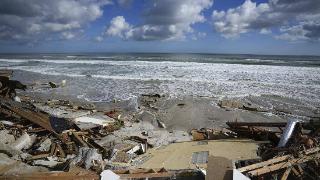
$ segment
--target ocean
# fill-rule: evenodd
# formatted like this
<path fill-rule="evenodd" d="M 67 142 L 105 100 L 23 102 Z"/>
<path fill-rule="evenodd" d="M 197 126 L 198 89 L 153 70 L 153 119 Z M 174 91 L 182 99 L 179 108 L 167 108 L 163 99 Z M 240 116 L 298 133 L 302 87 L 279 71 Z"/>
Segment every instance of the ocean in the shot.
<path fill-rule="evenodd" d="M 53 81 L 58 83 L 67 79 L 67 86 L 58 89 L 38 88 L 27 90 L 31 92 L 57 94 L 79 98 L 94 102 L 109 102 L 115 99 L 127 99 L 134 98 L 141 94 L 159 93 L 173 97 L 192 96 L 204 96 L 220 98 L 231 97 L 239 97 L 251 95 L 276 95 L 300 100 L 320 106 L 320 57 L 314 56 L 279 56 L 245 55 L 203 54 L 168 54 L 146 53 L 118 54 L 112 53 L 104 54 L 92 53 L 88 54 L 0 54 L 0 69 L 14 69 L 14 78 L 27 84 L 42 83 Z"/>

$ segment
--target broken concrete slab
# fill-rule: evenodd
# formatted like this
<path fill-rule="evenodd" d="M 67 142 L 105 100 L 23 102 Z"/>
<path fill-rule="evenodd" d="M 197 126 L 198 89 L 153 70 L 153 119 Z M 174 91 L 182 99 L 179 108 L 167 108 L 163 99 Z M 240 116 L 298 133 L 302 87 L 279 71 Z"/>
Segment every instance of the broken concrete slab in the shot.
<path fill-rule="evenodd" d="M 81 129 L 86 130 L 84 129 L 89 129 L 100 126 L 104 127 L 109 125 L 115 122 L 115 120 L 114 119 L 109 117 L 110 116 L 102 115 L 95 115 L 91 116 L 84 116 L 78 117 L 73 119 L 77 126 Z"/>
<path fill-rule="evenodd" d="M 66 108 L 66 107 L 61 106 L 57 108 L 58 107 L 51 107 L 47 105 L 45 105 L 41 103 L 34 103 L 34 106 L 43 111 L 51 115 L 52 116 L 63 118 L 71 119 L 79 117 L 84 116 L 91 114 L 91 111 L 81 110 L 74 111 L 74 110 Z"/>

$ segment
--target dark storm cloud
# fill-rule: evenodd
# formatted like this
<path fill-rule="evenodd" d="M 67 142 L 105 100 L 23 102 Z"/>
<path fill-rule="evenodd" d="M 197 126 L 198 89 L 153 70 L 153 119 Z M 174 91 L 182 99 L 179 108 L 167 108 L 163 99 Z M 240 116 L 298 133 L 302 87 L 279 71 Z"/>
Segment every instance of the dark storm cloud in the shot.
<path fill-rule="evenodd" d="M 303 30 L 304 29 L 308 32 L 304 35 L 307 37 L 311 39 L 315 39 L 319 40 L 320 38 L 320 24 L 307 24 L 303 26 Z"/>
<path fill-rule="evenodd" d="M 27 41 L 31 40 L 36 41 L 42 40 L 52 35 L 57 36 L 63 39 L 69 39 L 74 37 L 78 32 L 83 26 L 101 16 L 103 12 L 101 8 L 111 2 L 107 0 L 103 1 L 99 0 L 0 0 L 0 40 L 4 40 Z"/>
<path fill-rule="evenodd" d="M 13 15 L 21 17 L 30 17 L 40 15 L 41 11 L 39 10 L 39 6 L 36 4 L 28 2 L 30 1 L 20 0 L 1 0 L 0 3 L 0 15 Z"/>

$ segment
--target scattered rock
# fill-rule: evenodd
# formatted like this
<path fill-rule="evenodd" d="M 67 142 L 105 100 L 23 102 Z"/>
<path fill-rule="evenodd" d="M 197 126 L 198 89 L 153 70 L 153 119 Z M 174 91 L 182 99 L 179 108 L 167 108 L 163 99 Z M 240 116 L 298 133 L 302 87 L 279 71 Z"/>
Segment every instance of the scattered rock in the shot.
<path fill-rule="evenodd" d="M 178 107 L 182 107 L 186 105 L 187 104 L 182 103 L 178 103 L 177 105 Z"/>
<path fill-rule="evenodd" d="M 234 100 L 222 100 L 218 102 L 218 105 L 223 108 L 236 108 L 241 109 L 243 108 L 243 104 L 241 102 Z"/>
<path fill-rule="evenodd" d="M 156 93 L 157 94 L 142 94 L 142 96 L 147 97 L 157 98 L 161 98 L 161 95 Z"/>
<path fill-rule="evenodd" d="M 163 122 L 158 119 L 157 121 L 158 123 L 158 127 L 162 128 L 166 128 L 166 126 Z"/>
<path fill-rule="evenodd" d="M 140 133 L 144 136 L 148 136 L 148 132 L 146 131 L 144 131 Z"/>
<path fill-rule="evenodd" d="M 20 97 L 16 96 L 12 99 L 17 102 L 21 102 L 21 101 Z"/>
<path fill-rule="evenodd" d="M 53 82 L 50 82 L 48 83 L 51 88 L 57 88 L 59 86 L 57 84 Z"/>
<path fill-rule="evenodd" d="M 243 105 L 243 109 L 251 111 L 259 111 L 259 107 L 252 105 L 254 104 L 248 103 L 244 103 Z"/>
<path fill-rule="evenodd" d="M 87 103 L 89 104 L 85 104 L 78 106 L 79 111 L 80 110 L 95 110 L 96 106 L 93 104 Z"/>
<path fill-rule="evenodd" d="M 62 80 L 61 83 L 61 87 L 64 87 L 66 84 L 66 80 Z"/>

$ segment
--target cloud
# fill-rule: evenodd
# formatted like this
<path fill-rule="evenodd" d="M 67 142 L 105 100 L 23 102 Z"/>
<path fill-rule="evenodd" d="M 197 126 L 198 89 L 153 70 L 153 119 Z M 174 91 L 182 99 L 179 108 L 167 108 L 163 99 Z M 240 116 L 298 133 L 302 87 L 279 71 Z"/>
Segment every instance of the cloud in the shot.
<path fill-rule="evenodd" d="M 129 24 L 128 24 L 123 16 L 117 16 L 112 19 L 108 28 L 106 32 L 106 35 L 113 36 L 117 36 L 123 38 L 125 37 L 125 33 L 132 28 L 131 27 Z"/>
<path fill-rule="evenodd" d="M 320 39 L 320 23 L 310 22 L 303 22 L 299 24 L 294 26 L 286 27 L 281 27 L 280 30 L 281 34 L 275 37 L 278 39 L 294 41 L 304 40 L 308 40 L 319 41 Z"/>
<path fill-rule="evenodd" d="M 97 36 L 93 39 L 97 42 L 102 42 L 104 40 L 102 36 Z"/>
<path fill-rule="evenodd" d="M 118 0 L 117 3 L 122 7 L 130 7 L 133 1 L 134 0 Z"/>
<path fill-rule="evenodd" d="M 30 0 L 26 1 L 20 0 L 0 0 L 0 40 L 15 40 L 22 41 L 50 39 L 48 36 L 59 36 L 64 39 L 70 39 L 74 38 L 75 34 L 73 31 L 81 30 L 86 24 L 99 18 L 103 13 L 102 7 L 112 2 L 108 0 Z"/>
<path fill-rule="evenodd" d="M 256 30 L 263 34 L 270 34 L 270 28 L 278 29 L 280 34 L 275 37 L 279 39 L 292 40 L 312 40 L 319 39 L 318 31 L 318 27 L 320 15 L 320 4 L 318 0 L 270 0 L 266 3 L 262 3 L 258 4 L 250 0 L 246 0 L 243 4 L 238 7 L 229 9 L 225 11 L 213 11 L 212 16 L 214 29 L 225 37 L 228 38 L 233 38 L 245 33 Z"/>
<path fill-rule="evenodd" d="M 260 31 L 260 34 L 270 34 L 273 32 L 271 30 L 266 28 L 262 28 Z"/>
<path fill-rule="evenodd" d="M 151 7 L 146 10 L 143 15 L 143 24 L 136 26 L 129 25 L 130 28 L 125 30 L 120 33 L 113 33 L 124 39 L 131 39 L 139 41 L 164 40 L 169 40 L 184 39 L 187 33 L 193 33 L 194 31 L 192 25 L 203 22 L 206 20 L 203 14 L 202 14 L 204 10 L 212 6 L 213 2 L 212 0 L 174 0 L 176 1 L 168 0 L 150 0 Z M 124 18 L 123 17 L 124 22 L 121 23 L 127 23 Z M 110 27 L 111 27 L 113 23 L 111 20 Z M 109 33 L 110 36 L 114 34 Z"/>
<path fill-rule="evenodd" d="M 229 38 L 237 37 L 240 34 L 248 32 L 249 29 L 251 24 L 255 21 L 256 21 L 260 14 L 269 10 L 269 8 L 268 4 L 264 3 L 261 4 L 257 6 L 257 4 L 248 0 L 246 0 L 242 5 L 234 9 L 230 9 L 227 11 L 213 11 L 212 18 L 213 16 L 214 21 L 213 25 L 216 30 L 217 31 L 223 34 L 224 37 Z"/>
<path fill-rule="evenodd" d="M 61 33 L 62 39 L 64 39 L 69 40 L 75 38 L 75 34 L 71 32 L 63 32 Z"/>

